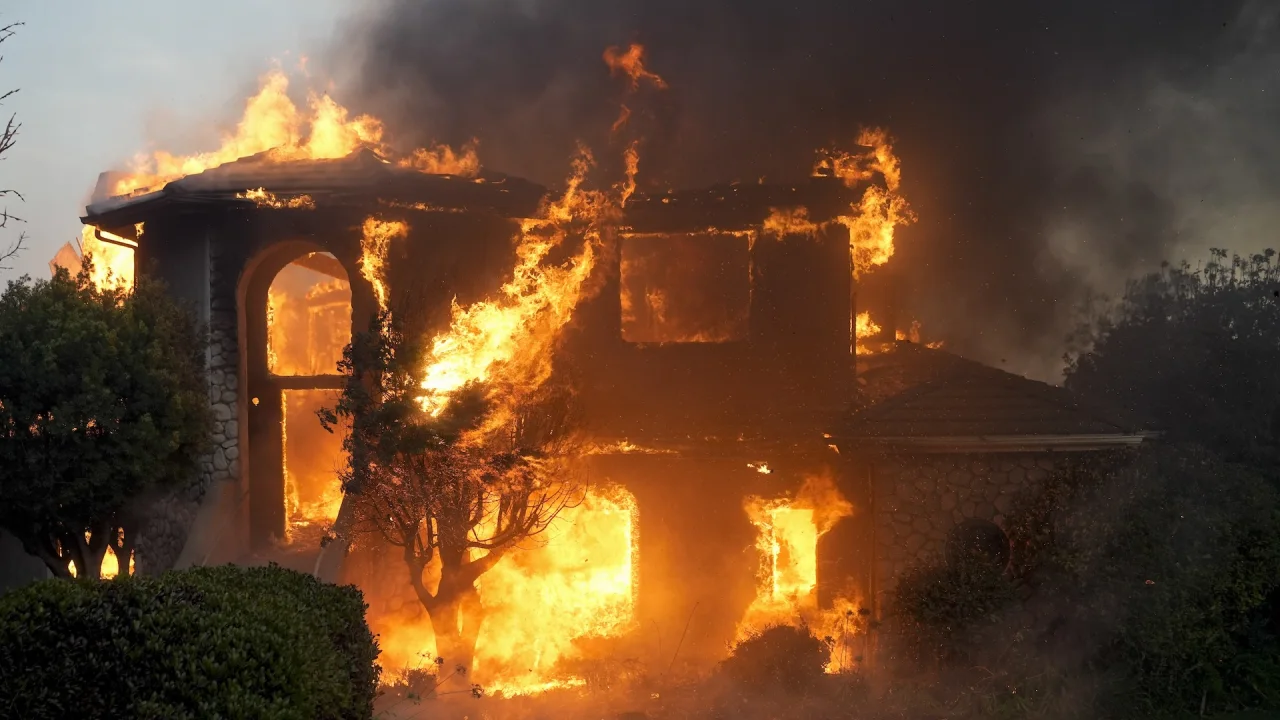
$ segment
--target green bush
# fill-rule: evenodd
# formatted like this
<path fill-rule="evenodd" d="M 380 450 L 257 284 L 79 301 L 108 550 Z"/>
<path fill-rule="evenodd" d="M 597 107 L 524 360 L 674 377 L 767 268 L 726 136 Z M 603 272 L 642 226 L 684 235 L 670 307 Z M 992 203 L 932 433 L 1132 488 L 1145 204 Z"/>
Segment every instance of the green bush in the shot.
<path fill-rule="evenodd" d="M 959 550 L 949 559 L 921 564 L 905 572 L 894 589 L 894 602 L 899 628 L 907 650 L 919 660 L 946 660 L 967 657 L 979 631 L 991 623 L 1000 612 L 1010 606 L 1015 597 L 1015 586 L 1003 568 L 993 563 L 990 557 L 973 550 Z"/>
<path fill-rule="evenodd" d="M 6 672 L 0 686 L 0 715 L 37 720 L 44 718 L 320 718 L 336 720 L 371 718 L 378 678 L 377 645 L 364 619 L 365 604 L 358 589 L 323 584 L 311 576 L 278 568 L 225 567 L 169 572 L 157 578 L 123 577 L 110 581 L 50 579 L 0 596 L 0 665 Z"/>
<path fill-rule="evenodd" d="M 809 628 L 780 625 L 767 628 L 738 643 L 722 665 L 724 673 L 747 690 L 766 694 L 778 692 L 797 694 L 811 690 L 822 680 L 829 657 L 829 647 L 810 632 Z"/>

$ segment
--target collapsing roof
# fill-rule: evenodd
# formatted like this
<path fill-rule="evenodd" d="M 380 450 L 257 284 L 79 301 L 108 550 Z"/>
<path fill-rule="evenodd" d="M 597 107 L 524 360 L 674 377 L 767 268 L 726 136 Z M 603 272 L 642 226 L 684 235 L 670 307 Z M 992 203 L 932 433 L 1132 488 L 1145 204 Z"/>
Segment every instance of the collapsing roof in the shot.
<path fill-rule="evenodd" d="M 1035 381 L 944 352 L 901 341 L 885 353 L 858 358 L 860 400 L 835 435 L 843 444 L 938 452 L 1085 450 L 1136 445 L 1153 436 L 1136 420 L 1120 412 L 1088 403 L 1064 388 Z"/>

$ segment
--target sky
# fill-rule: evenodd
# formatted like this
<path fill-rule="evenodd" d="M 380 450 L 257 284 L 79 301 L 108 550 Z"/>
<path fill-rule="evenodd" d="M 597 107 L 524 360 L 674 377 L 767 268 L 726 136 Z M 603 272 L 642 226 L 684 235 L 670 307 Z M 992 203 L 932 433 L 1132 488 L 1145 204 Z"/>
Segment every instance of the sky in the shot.
<path fill-rule="evenodd" d="M 218 125 L 237 115 L 257 77 L 275 62 L 296 68 L 298 56 L 324 46 L 349 4 L 340 0 L 222 0 L 216 3 L 145 0 L 11 0 L 0 6 L 0 23 L 24 22 L 17 35 L 0 46 L 0 87 L 21 89 L 2 108 L 23 123 L 17 143 L 0 161 L 0 186 L 16 188 L 26 200 L 9 205 L 10 212 L 26 219 L 27 249 L 0 281 L 24 273 L 46 277 L 49 262 L 59 246 L 78 236 L 84 206 L 100 172 L 125 165 L 135 154 L 157 146 L 175 150 L 210 150 L 218 145 Z M 13 238 L 0 235 L 0 249 Z"/>

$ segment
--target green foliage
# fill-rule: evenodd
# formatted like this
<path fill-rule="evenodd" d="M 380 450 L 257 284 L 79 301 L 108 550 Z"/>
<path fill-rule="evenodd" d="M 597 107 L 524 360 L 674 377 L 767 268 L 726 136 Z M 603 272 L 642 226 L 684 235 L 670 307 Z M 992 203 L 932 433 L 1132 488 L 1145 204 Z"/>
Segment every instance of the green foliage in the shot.
<path fill-rule="evenodd" d="M 993 563 L 990 557 L 973 549 L 959 549 L 949 560 L 939 558 L 914 566 L 900 577 L 894 589 L 893 603 L 906 649 L 920 659 L 950 660 L 966 656 L 980 631 L 994 622 L 1000 612 L 1009 606 L 1015 597 L 1015 585 L 1004 569 Z"/>
<path fill-rule="evenodd" d="M 800 694 L 813 690 L 823 680 L 829 657 L 829 646 L 814 636 L 807 626 L 776 625 L 755 633 L 737 644 L 729 657 L 722 664 L 722 671 L 744 689 L 754 693 L 769 694 L 780 692 L 788 694 Z"/>
<path fill-rule="evenodd" d="M 1280 659 L 1280 647 L 1263 621 L 1267 600 L 1280 584 L 1280 494 L 1262 477 L 1245 467 L 1221 462 L 1201 450 L 1159 448 L 1082 491 L 1054 519 L 1055 542 L 1046 552 L 1046 565 L 1059 573 L 1044 590 L 1056 594 L 1074 593 L 1093 626 L 1107 629 L 1105 643 L 1100 646 L 1095 661 L 1124 674 L 1123 704 L 1135 712 L 1191 711 L 1204 702 L 1213 710 L 1280 706 L 1280 675 L 1273 673 Z"/>
<path fill-rule="evenodd" d="M 278 568 L 225 567 L 170 572 L 157 578 L 120 578 L 111 582 L 46 580 L 0 596 L 0 663 L 6 674 L 0 686 L 0 714 L 32 720 L 73 717 L 100 717 L 172 719 L 218 717 L 345 720 L 371 717 L 378 676 L 377 645 L 364 619 L 365 605 L 357 589 L 322 584 L 311 576 Z"/>
<path fill-rule="evenodd" d="M 1248 258 L 1228 257 L 1224 250 L 1213 250 L 1209 261 L 1200 267 L 1170 266 L 1130 284 L 1120 304 L 1082 330 L 1077 340 L 1084 350 L 1067 358 L 1066 387 L 1081 393 L 1112 402 L 1149 418 L 1173 440 L 1198 442 L 1226 459 L 1275 467 L 1280 460 L 1280 351 L 1280 264 L 1271 250 Z"/>
<path fill-rule="evenodd" d="M 117 548 L 117 556 L 126 557 L 138 519 L 130 514 L 140 498 L 192 481 L 211 423 L 204 372 L 205 343 L 192 316 L 173 302 L 158 283 L 141 277 L 133 291 L 99 290 L 90 282 L 87 271 L 74 278 L 61 270 L 50 280 L 11 282 L 0 300 L 0 467 L 0 522 L 59 576 L 66 576 L 73 561 L 79 574 L 96 576 L 108 543 Z"/>

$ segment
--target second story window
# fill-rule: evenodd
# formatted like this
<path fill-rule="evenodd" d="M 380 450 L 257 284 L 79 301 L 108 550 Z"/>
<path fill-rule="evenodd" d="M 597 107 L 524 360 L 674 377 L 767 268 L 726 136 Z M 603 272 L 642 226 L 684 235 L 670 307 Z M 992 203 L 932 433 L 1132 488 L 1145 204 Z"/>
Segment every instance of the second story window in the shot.
<path fill-rule="evenodd" d="M 689 234 L 650 234 L 625 236 L 621 243 L 620 293 L 622 338 L 627 342 L 650 344 L 673 343 L 719 343 L 745 339 L 748 333 L 751 296 L 751 258 L 750 241 L 746 236 L 712 233 Z"/>

